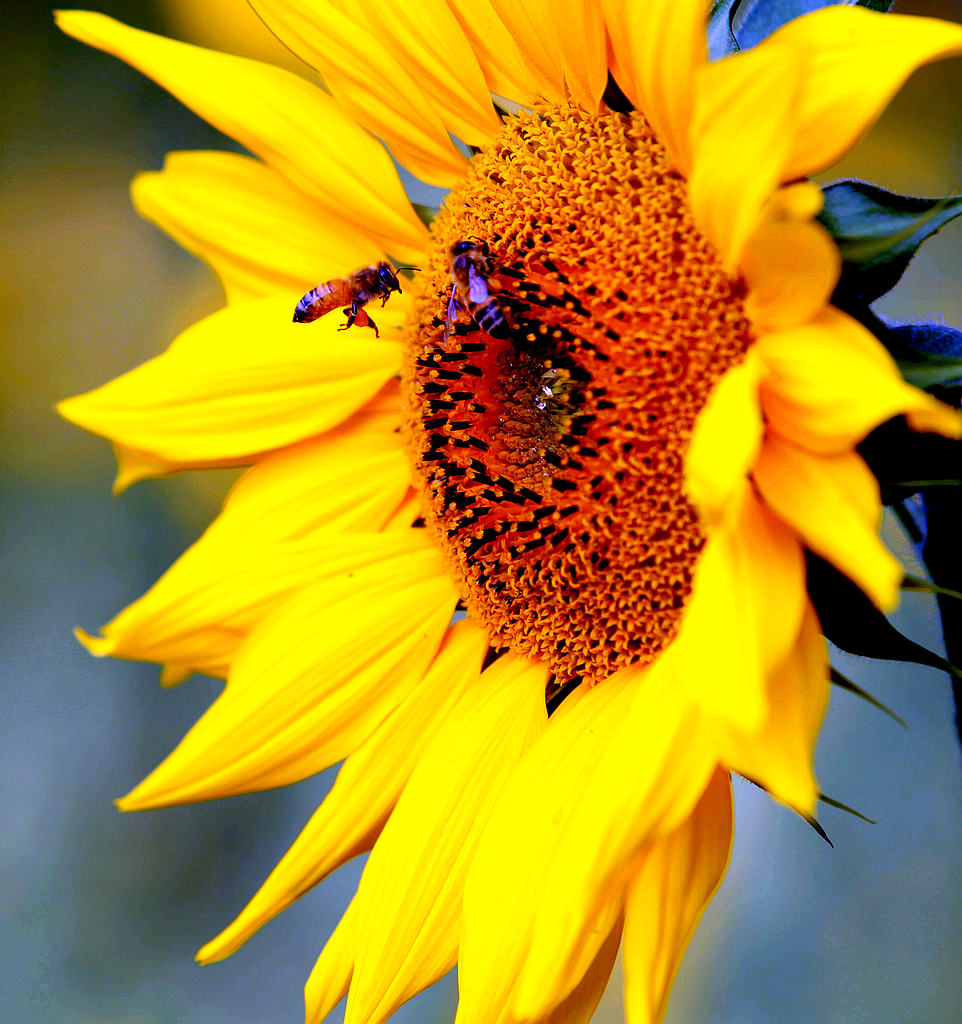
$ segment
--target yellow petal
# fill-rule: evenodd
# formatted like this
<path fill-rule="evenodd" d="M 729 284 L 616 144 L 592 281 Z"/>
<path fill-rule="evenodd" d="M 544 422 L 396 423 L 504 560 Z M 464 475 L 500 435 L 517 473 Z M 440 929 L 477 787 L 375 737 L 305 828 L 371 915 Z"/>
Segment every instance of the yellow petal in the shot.
<path fill-rule="evenodd" d="M 878 483 L 859 455 L 854 452 L 823 456 L 804 451 L 774 435 L 769 435 L 754 471 L 754 478 L 764 498 L 777 514 L 795 530 L 808 548 L 829 561 L 853 580 L 883 612 L 891 612 L 897 605 L 903 572 L 898 560 L 891 555 L 880 540 L 881 507 Z"/>
<path fill-rule="evenodd" d="M 497 95 L 529 107 L 538 97 L 561 99 L 561 94 L 548 74 L 542 75 L 527 53 L 521 49 L 495 10 L 490 0 L 447 0 L 447 5 L 453 13 L 478 60 L 488 88 Z"/>
<path fill-rule="evenodd" d="M 802 69 L 779 49 L 758 48 L 702 67 L 698 73 L 692 137 L 692 167 L 689 181 L 691 206 L 697 224 L 718 250 L 725 268 L 732 271 L 739 265 L 746 242 L 758 227 L 763 208 L 780 183 L 795 122 L 795 102 L 801 86 Z"/>
<path fill-rule="evenodd" d="M 143 480 L 172 475 L 181 467 L 148 452 L 143 452 L 115 442 L 113 447 L 118 466 L 111 490 L 116 498 L 134 484 Z"/>
<path fill-rule="evenodd" d="M 776 194 L 763 215 L 763 219 L 747 243 L 741 265 L 750 291 L 746 298 L 746 312 L 755 324 L 775 329 L 794 327 L 811 319 L 828 303 L 841 271 L 841 256 L 829 232 L 812 219 L 821 209 L 822 193 L 812 182 L 794 184 Z"/>
<path fill-rule="evenodd" d="M 401 66 L 393 54 L 376 36 L 328 0 L 251 0 L 254 7 L 274 34 L 319 73 L 341 107 L 372 133 L 382 139 L 396 158 L 414 174 L 430 183 L 451 187 L 464 176 L 467 165 L 464 157 L 453 144 L 427 90 Z"/>
<path fill-rule="evenodd" d="M 865 328 L 845 313 L 828 306 L 809 324 L 763 336 L 756 345 L 767 367 L 760 394 L 770 427 L 795 444 L 818 454 L 835 454 L 849 451 L 875 427 L 893 416 L 904 414 L 915 429 L 935 431 L 958 437 L 962 419 L 948 407 L 905 382 L 883 345 Z"/>
<path fill-rule="evenodd" d="M 233 923 L 198 952 L 197 959 L 206 964 L 234 953 L 253 933 L 347 860 L 371 848 L 425 749 L 470 685 L 477 682 L 488 640 L 484 631 L 470 620 L 463 620 L 450 629 L 429 671 L 365 743 L 346 759 L 330 792 L 275 869 Z"/>
<path fill-rule="evenodd" d="M 598 950 L 580 982 L 567 997 L 545 1016 L 538 1019 L 534 1024 L 589 1024 L 604 994 L 614 967 L 622 937 L 623 920 L 620 915 Z"/>
<path fill-rule="evenodd" d="M 172 665 L 163 665 L 159 678 L 159 682 L 162 687 L 169 688 L 179 685 L 191 676 L 193 672 L 192 668 Z"/>
<path fill-rule="evenodd" d="M 382 315 L 382 340 L 359 328 L 339 333 L 337 311 L 310 325 L 291 323 L 295 294 L 281 294 L 229 306 L 192 326 L 162 355 L 94 391 L 63 401 L 57 408 L 68 420 L 118 443 L 175 463 L 219 463 L 240 459 L 294 443 L 337 426 L 369 400 L 400 367 L 400 346 L 387 339 L 398 302 Z"/>
<path fill-rule="evenodd" d="M 225 675 L 238 647 L 250 630 L 279 603 L 304 586 L 321 582 L 329 577 L 434 548 L 422 529 L 380 534 L 335 534 L 284 543 L 259 544 L 255 535 L 239 546 L 236 536 L 225 534 L 225 543 L 205 537 L 192 546 L 143 597 L 126 608 L 103 629 L 103 637 L 81 637 L 92 654 L 158 662 L 215 675 Z"/>
<path fill-rule="evenodd" d="M 271 788 L 301 780 L 338 762 L 366 741 L 423 675 L 434 658 L 458 598 L 439 553 L 427 551 L 343 574 L 296 592 L 255 626 L 235 657 L 226 689 L 168 758 L 120 803 L 121 809 L 132 810 Z"/>
<path fill-rule="evenodd" d="M 459 973 L 461 997 L 459 1024 L 488 1024 L 493 1007 L 508 1006 L 507 1020 L 529 1020 L 544 1016 L 572 992 L 608 933 L 599 923 L 623 880 L 628 863 L 641 846 L 681 825 L 699 798 L 714 767 L 714 752 L 703 720 L 688 701 L 666 657 L 646 669 L 624 669 L 588 692 L 565 715 L 567 701 L 549 722 L 546 733 L 523 758 L 496 806 L 467 876 Z"/>
<path fill-rule="evenodd" d="M 742 362 L 725 373 L 713 390 L 698 417 L 685 458 L 685 476 L 687 492 L 703 521 L 713 525 L 719 523 L 733 495 L 741 490 L 761 446 L 763 427 L 758 391 L 761 365 L 756 353 L 751 349 Z"/>
<path fill-rule="evenodd" d="M 527 7 L 536 21 L 540 21 L 544 31 L 555 30 L 557 60 L 560 64 L 568 94 L 577 105 L 591 113 L 598 110 L 607 82 L 607 61 L 605 25 L 600 5 L 592 0 L 524 0 L 523 4 L 515 4 L 514 8 Z"/>
<path fill-rule="evenodd" d="M 813 813 L 819 795 L 814 768 L 815 747 L 829 699 L 829 665 L 826 644 L 812 606 L 807 602 L 800 632 L 793 650 L 787 659 L 771 676 L 768 687 L 768 716 L 761 728 L 753 732 L 747 732 L 722 724 L 716 734 L 722 761 L 727 767 L 764 787 L 773 796 L 806 816 Z"/>
<path fill-rule="evenodd" d="M 628 888 L 625 912 L 624 949 L 626 1024 L 659 1024 L 663 1020 L 672 982 L 697 923 L 726 872 L 733 838 L 733 823 L 731 785 L 728 773 L 718 770 L 688 820 L 673 833 L 653 843 L 638 868 Z"/>
<path fill-rule="evenodd" d="M 696 72 L 707 60 L 706 28 L 707 8 L 705 0 L 653 0 L 627 4 L 622 0 L 603 0 L 602 7 L 607 25 L 612 71 L 618 84 L 632 102 L 644 115 L 668 149 L 675 167 L 684 175 L 689 171 L 691 159 L 689 134 L 695 97 Z"/>
<path fill-rule="evenodd" d="M 369 858 L 354 901 L 356 929 L 354 978 L 348 1000 L 344 1024 L 383 1024 L 399 1006 L 445 974 L 456 964 L 464 876 L 495 802 L 521 756 L 544 731 L 547 720 L 544 698 L 547 667 L 506 654 L 468 686 L 454 710 L 428 743 Z"/>
<path fill-rule="evenodd" d="M 228 468 L 251 466 L 251 456 L 208 461 L 200 460 L 169 461 L 152 453 L 139 450 L 114 442 L 113 447 L 118 466 L 112 489 L 113 494 L 117 496 L 139 481 L 175 474 L 190 469 Z M 393 377 L 386 382 L 378 392 L 355 413 L 322 437 L 335 443 L 340 436 L 355 428 L 365 433 L 376 423 L 391 424 L 388 430 L 392 439 L 386 439 L 384 447 L 390 451 L 394 443 L 395 425 L 401 406 L 399 378 Z M 318 439 L 294 445 L 294 450 L 309 446 Z M 279 452 L 273 452 L 261 457 L 262 462 Z M 361 529 L 377 529 L 371 525 Z"/>
<path fill-rule="evenodd" d="M 353 953 L 354 933 L 352 905 L 349 906 L 326 944 L 311 973 L 305 986 L 306 1024 L 321 1024 L 347 993 L 353 971 Z"/>
<path fill-rule="evenodd" d="M 577 997 L 578 988 L 583 988 L 588 980 L 587 976 L 601 957 L 612 932 L 620 929 L 623 925 L 624 896 L 627 880 L 630 876 L 632 858 L 612 879 L 597 904 L 580 923 L 565 960 L 555 968 L 549 964 L 541 976 L 530 975 L 521 979 L 523 988 L 514 1001 L 508 1019 L 539 1020 L 559 1016 Z M 566 993 L 560 1002 L 556 1002 L 560 993 Z"/>
<path fill-rule="evenodd" d="M 117 471 L 111 488 L 113 496 L 119 496 L 134 484 L 147 479 L 153 479 L 177 474 L 187 469 L 227 469 L 249 467 L 253 459 L 249 456 L 232 459 L 194 460 L 190 461 L 169 461 L 152 453 L 143 451 L 114 442 L 112 446 L 117 462 Z"/>
<path fill-rule="evenodd" d="M 520 3 L 515 0 L 487 0 L 498 20 L 506 29 L 523 58 L 523 63 L 527 64 L 542 87 L 542 97 L 552 103 L 561 103 L 567 95 L 564 76 L 565 68 L 558 49 L 554 10 L 547 0 L 526 0 Z M 465 4 L 460 0 L 454 0 L 455 6 L 463 10 Z"/>
<path fill-rule="evenodd" d="M 938 19 L 874 13 L 861 7 L 839 5 L 822 8 L 788 23 L 760 45 L 759 49 L 781 49 L 804 69 L 803 85 L 796 102 L 790 154 L 782 175 L 783 182 L 804 177 L 834 164 L 871 125 L 912 72 L 924 64 L 946 57 L 962 54 L 962 27 Z"/>
<path fill-rule="evenodd" d="M 241 476 L 229 493 L 221 513 L 211 526 L 208 535 L 232 533 L 239 544 L 255 534 L 261 544 L 307 536 L 320 528 L 326 531 L 376 532 L 386 526 L 408 495 L 410 471 L 402 439 L 396 427 L 397 416 L 357 416 L 322 436 L 265 456 Z"/>
<path fill-rule="evenodd" d="M 284 176 L 260 161 L 236 154 L 212 151 L 169 153 L 163 171 L 138 174 L 132 185 L 133 202 L 141 215 L 157 224 L 189 251 L 208 262 L 221 280 L 229 301 L 262 296 L 281 289 L 304 292 L 320 282 L 335 278 L 383 258 L 381 247 L 348 220 L 337 217 L 290 184 Z"/>
<path fill-rule="evenodd" d="M 447 130 L 469 145 L 480 147 L 488 143 L 501 128 L 481 68 L 464 32 L 445 0 L 419 0 L 416 5 L 399 4 L 390 0 L 369 0 L 361 5 L 352 0 L 333 0 L 338 9 L 366 28 L 386 48 L 408 76 L 423 88 Z M 397 83 L 387 76 L 391 87 Z"/>
<path fill-rule="evenodd" d="M 414 488 L 409 488 L 405 498 L 395 513 L 385 525 L 384 529 L 389 531 L 394 530 L 405 530 L 412 526 L 421 516 L 422 510 L 421 497 Z"/>
<path fill-rule="evenodd" d="M 334 99 L 296 74 L 253 60 L 210 51 L 137 30 L 98 13 L 82 11 L 57 12 L 58 27 L 79 40 L 117 56 L 157 82 L 203 118 L 267 162 L 339 219 L 346 216 L 383 248 L 405 263 L 416 262 L 427 233 L 409 202 L 392 161 L 383 147 L 346 114 Z"/>
<path fill-rule="evenodd" d="M 801 546 L 790 530 L 746 488 L 739 501 L 734 502 L 724 523 L 710 534 L 695 571 L 692 591 L 677 635 L 670 648 L 683 687 L 711 718 L 733 721 L 748 730 L 759 727 L 767 713 L 765 685 L 770 672 L 785 659 L 795 642 L 803 610 L 805 590 L 804 569 Z"/>

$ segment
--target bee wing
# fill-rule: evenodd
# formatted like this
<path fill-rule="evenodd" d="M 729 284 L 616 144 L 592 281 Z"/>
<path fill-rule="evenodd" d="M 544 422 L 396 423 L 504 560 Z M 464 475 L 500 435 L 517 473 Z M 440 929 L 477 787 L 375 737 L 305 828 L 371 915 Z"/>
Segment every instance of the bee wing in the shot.
<path fill-rule="evenodd" d="M 443 344 L 446 349 L 448 342 L 449 330 L 457 318 L 460 305 L 457 298 L 457 286 L 452 284 L 450 297 L 448 302 L 443 337 Z"/>
<path fill-rule="evenodd" d="M 468 271 L 469 300 L 472 305 L 477 305 L 486 302 L 490 297 L 485 278 L 472 265 Z"/>

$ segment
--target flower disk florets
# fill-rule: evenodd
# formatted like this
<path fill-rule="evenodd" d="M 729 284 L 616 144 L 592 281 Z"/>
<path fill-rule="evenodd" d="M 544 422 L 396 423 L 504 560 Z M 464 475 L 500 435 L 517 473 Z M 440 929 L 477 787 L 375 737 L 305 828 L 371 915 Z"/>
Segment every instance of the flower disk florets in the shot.
<path fill-rule="evenodd" d="M 415 328 L 410 335 L 405 374 L 410 440 L 427 518 L 460 580 L 464 603 L 489 629 L 494 643 L 547 660 L 560 679 L 580 675 L 596 682 L 626 663 L 651 660 L 673 637 L 691 588 L 694 565 L 706 538 L 684 489 L 684 455 L 699 413 L 720 376 L 741 359 L 752 341 L 739 283 L 724 272 L 715 252 L 691 220 L 685 182 L 670 166 L 664 149 L 640 114 L 592 114 L 567 107 L 512 117 L 495 143 L 474 158 L 470 174 L 434 221 L 432 258 L 421 276 Z M 488 257 L 476 276 L 504 316 L 505 327 L 492 336 L 481 329 L 478 306 L 458 300 L 451 248 L 472 239 Z"/>

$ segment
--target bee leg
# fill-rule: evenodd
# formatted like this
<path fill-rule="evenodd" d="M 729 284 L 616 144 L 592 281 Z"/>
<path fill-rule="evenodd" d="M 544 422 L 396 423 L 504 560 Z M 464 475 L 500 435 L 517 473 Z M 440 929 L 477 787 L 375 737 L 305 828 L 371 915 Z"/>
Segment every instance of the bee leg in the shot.
<path fill-rule="evenodd" d="M 365 309 L 359 308 L 354 319 L 357 325 L 361 327 L 369 327 L 373 329 L 375 333 L 375 338 L 379 337 L 379 333 L 378 328 Z"/>
<path fill-rule="evenodd" d="M 447 308 L 447 313 L 445 321 L 442 346 L 447 349 L 450 328 L 458 316 L 458 304 L 456 296 L 456 291 L 453 286 Z"/>
<path fill-rule="evenodd" d="M 346 322 L 339 327 L 338 330 L 342 331 L 346 330 L 354 324 L 356 317 L 356 312 L 352 306 L 350 307 L 344 307 L 342 311 L 347 318 Z"/>

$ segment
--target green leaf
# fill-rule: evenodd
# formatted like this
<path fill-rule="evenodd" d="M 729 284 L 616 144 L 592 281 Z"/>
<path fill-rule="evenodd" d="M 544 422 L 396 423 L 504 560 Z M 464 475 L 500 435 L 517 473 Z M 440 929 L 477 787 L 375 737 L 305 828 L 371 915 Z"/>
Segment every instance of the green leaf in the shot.
<path fill-rule="evenodd" d="M 883 712 L 908 731 L 909 727 L 906 721 L 876 698 L 840 672 L 835 667 L 831 667 L 831 682 L 840 688 L 857 696 Z"/>
<path fill-rule="evenodd" d="M 883 504 L 896 505 L 896 512 L 904 522 L 907 515 L 910 521 L 906 526 L 915 543 L 921 540 L 923 531 L 916 537 L 920 524 L 914 507 L 903 507 L 899 504 L 917 492 L 944 491 L 959 486 L 962 473 L 962 442 L 935 434 L 917 432 L 911 429 L 903 417 L 897 417 L 877 427 L 856 448 L 880 484 Z"/>
<path fill-rule="evenodd" d="M 882 486 L 887 486 L 903 488 L 915 493 L 919 491 L 940 487 L 957 487 L 962 485 L 962 479 L 956 478 L 948 478 L 944 479 L 910 480 L 881 480 L 879 481 Z"/>
<path fill-rule="evenodd" d="M 424 224 L 430 228 L 433 220 L 439 212 L 439 207 L 413 202 L 412 205 L 415 211 Z"/>
<path fill-rule="evenodd" d="M 822 793 L 819 793 L 819 800 L 827 805 L 848 813 L 872 825 L 876 825 L 877 822 L 849 806 Z"/>
<path fill-rule="evenodd" d="M 877 335 L 896 361 L 903 376 L 908 382 L 924 389 L 962 378 L 962 332 L 943 324 L 885 324 Z"/>
<path fill-rule="evenodd" d="M 920 577 L 908 574 L 903 577 L 902 589 L 908 591 L 924 592 L 947 597 L 958 600 L 962 600 L 962 592 L 942 587 Z"/>
<path fill-rule="evenodd" d="M 957 592 L 962 591 L 962 546 L 959 542 L 959 532 L 962 521 L 962 487 L 937 489 L 925 492 L 919 501 L 922 507 L 924 528 L 921 549 L 922 561 L 930 578 L 939 586 Z M 937 594 L 936 598 L 942 627 L 942 634 L 948 658 L 955 662 L 962 660 L 962 603 L 946 594 Z M 962 745 L 962 677 L 957 675 L 952 680 L 956 733 Z M 958 396 L 943 389 L 936 397 L 953 400 L 953 404 L 958 404 Z M 957 459 L 956 466 L 962 461 Z"/>
<path fill-rule="evenodd" d="M 907 356 L 892 352 L 901 373 L 907 382 L 922 389 L 927 389 L 933 386 L 950 382 L 962 378 L 962 359 L 932 355 L 926 356 L 915 355 Z"/>
<path fill-rule="evenodd" d="M 853 0 L 741 0 L 735 7 L 730 17 L 730 24 L 739 49 L 746 50 L 755 46 L 787 23 L 819 9 L 831 6 L 852 5 Z"/>
<path fill-rule="evenodd" d="M 834 850 L 834 845 L 826 832 L 817 819 L 812 816 L 803 816 L 805 820 L 820 837 Z"/>
<path fill-rule="evenodd" d="M 962 196 L 922 198 L 899 195 L 872 184 L 852 179 L 838 182 L 823 188 L 825 205 L 819 219 L 835 239 L 843 259 L 842 274 L 836 293 L 836 303 L 846 309 L 854 302 L 871 303 L 890 290 L 899 280 L 920 245 L 962 212 Z"/>
<path fill-rule="evenodd" d="M 751 48 L 788 22 L 820 8 L 839 5 L 860 6 L 883 14 L 893 6 L 894 0 L 714 0 L 709 15 L 707 36 L 710 60 L 715 61 L 734 53 Z"/>
<path fill-rule="evenodd" d="M 905 636 L 892 625 L 882 612 L 875 607 L 858 586 L 824 560 L 806 551 L 807 587 L 826 638 L 848 653 L 883 660 L 915 663 L 941 669 L 962 680 L 962 669 Z"/>
<path fill-rule="evenodd" d="M 738 4 L 739 0 L 714 0 L 710 11 L 707 29 L 709 56 L 712 61 L 718 60 L 733 53 L 738 52 L 739 47 L 731 27 L 732 10 Z"/>

